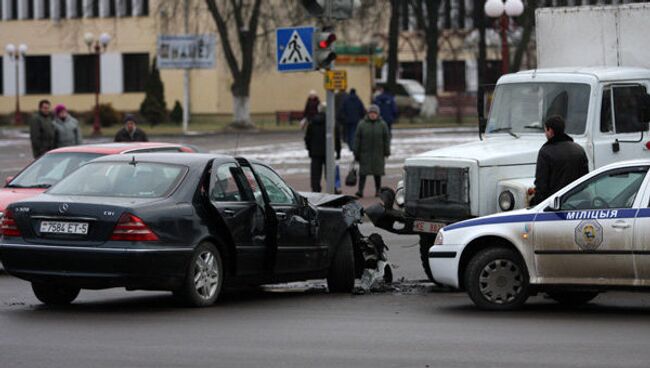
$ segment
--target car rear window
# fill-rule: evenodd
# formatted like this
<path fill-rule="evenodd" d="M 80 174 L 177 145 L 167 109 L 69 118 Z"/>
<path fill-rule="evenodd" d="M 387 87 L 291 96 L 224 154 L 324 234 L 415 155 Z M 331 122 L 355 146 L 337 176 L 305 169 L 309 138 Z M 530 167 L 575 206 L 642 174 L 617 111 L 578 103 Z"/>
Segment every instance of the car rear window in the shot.
<path fill-rule="evenodd" d="M 43 156 L 34 162 L 12 180 L 9 186 L 19 188 L 46 188 L 56 183 L 87 162 L 102 155 L 98 153 L 83 153 L 75 152 L 73 153 L 50 153 Z"/>
<path fill-rule="evenodd" d="M 154 198 L 164 196 L 172 191 L 182 179 L 187 171 L 187 167 L 179 165 L 143 162 L 93 162 L 82 167 L 50 189 L 47 193 L 57 195 L 73 195 L 141 198 Z"/>

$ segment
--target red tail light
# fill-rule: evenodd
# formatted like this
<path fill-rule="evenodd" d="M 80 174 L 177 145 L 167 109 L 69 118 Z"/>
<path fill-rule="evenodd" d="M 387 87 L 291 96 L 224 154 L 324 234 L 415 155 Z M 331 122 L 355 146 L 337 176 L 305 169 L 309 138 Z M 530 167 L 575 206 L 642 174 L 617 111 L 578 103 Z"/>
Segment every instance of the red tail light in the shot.
<path fill-rule="evenodd" d="M 0 235 L 7 237 L 20 237 L 21 233 L 17 226 L 12 210 L 7 210 L 1 220 L 0 225 Z"/>
<path fill-rule="evenodd" d="M 159 240 L 158 236 L 138 217 L 128 213 L 124 213 L 120 218 L 113 231 L 110 240 L 119 241 L 155 241 Z"/>

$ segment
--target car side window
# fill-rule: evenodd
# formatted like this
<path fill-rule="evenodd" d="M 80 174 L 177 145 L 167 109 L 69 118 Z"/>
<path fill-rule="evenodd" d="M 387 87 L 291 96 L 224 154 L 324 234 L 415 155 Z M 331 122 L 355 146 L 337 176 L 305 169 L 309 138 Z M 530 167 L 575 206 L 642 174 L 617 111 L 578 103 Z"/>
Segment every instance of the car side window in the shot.
<path fill-rule="evenodd" d="M 232 162 L 228 164 L 224 164 L 218 167 L 213 177 L 210 192 L 210 200 L 220 202 L 232 202 L 241 201 L 243 197 L 240 189 L 233 175 L 232 170 L 238 166 Z"/>
<path fill-rule="evenodd" d="M 272 170 L 265 166 L 254 164 L 255 170 L 263 184 L 267 192 L 269 199 L 272 204 L 293 205 L 297 204 L 297 201 L 293 192 L 289 186 Z"/>
<path fill-rule="evenodd" d="M 632 168 L 617 169 L 606 172 L 593 178 L 573 189 L 562 197 L 561 206 L 561 210 L 573 210 L 617 208 L 631 208 L 641 185 L 648 171 L 648 167 L 636 167 Z"/>
<path fill-rule="evenodd" d="M 265 204 L 264 201 L 261 190 L 253 173 L 251 168 L 247 166 L 242 166 L 242 170 L 247 181 L 252 191 L 254 198 L 258 205 L 264 207 Z"/>

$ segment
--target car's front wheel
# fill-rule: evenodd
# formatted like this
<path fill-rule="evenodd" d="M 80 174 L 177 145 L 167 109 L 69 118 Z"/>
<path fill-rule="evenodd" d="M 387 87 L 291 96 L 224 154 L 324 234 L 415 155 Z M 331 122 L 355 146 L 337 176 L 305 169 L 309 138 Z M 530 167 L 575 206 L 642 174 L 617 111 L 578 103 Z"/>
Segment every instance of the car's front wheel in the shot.
<path fill-rule="evenodd" d="M 38 300 L 47 305 L 67 305 L 74 301 L 80 292 L 80 288 L 66 286 L 48 283 L 32 282 L 32 288 L 35 295 Z"/>
<path fill-rule="evenodd" d="M 355 274 L 354 257 L 352 243 L 350 235 L 347 232 L 343 237 L 342 241 L 336 250 L 330 266 L 327 278 L 328 288 L 331 293 L 348 293 L 352 291 L 354 287 Z"/>
<path fill-rule="evenodd" d="M 483 250 L 477 253 L 470 261 L 465 271 L 464 280 L 465 287 L 471 299 L 479 308 L 487 310 L 509 310 L 516 309 L 522 306 L 528 298 L 529 278 L 525 263 L 517 253 L 509 249 L 498 247 Z"/>
<path fill-rule="evenodd" d="M 216 301 L 221 291 L 224 275 L 223 265 L 221 256 L 218 250 L 213 244 L 207 243 L 201 243 L 196 249 L 193 256 L 183 284 L 182 288 L 174 293 L 178 297 L 187 304 L 194 307 L 203 307 L 211 305 Z"/>
<path fill-rule="evenodd" d="M 550 298 L 561 304 L 571 306 L 576 306 L 585 304 L 589 302 L 598 296 L 599 292 L 590 292 L 586 291 L 580 292 L 575 292 L 563 291 L 561 292 L 549 292 L 547 293 Z"/>

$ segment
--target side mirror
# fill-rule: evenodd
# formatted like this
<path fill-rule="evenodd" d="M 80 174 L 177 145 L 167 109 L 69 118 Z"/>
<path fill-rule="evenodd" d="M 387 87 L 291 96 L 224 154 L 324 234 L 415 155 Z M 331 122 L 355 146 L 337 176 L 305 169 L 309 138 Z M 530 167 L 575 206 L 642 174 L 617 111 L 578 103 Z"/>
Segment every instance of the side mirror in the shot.
<path fill-rule="evenodd" d="M 650 95 L 644 93 L 636 96 L 638 109 L 638 120 L 643 123 L 646 124 L 650 123 Z"/>
<path fill-rule="evenodd" d="M 553 201 L 546 209 L 546 210 L 551 211 L 559 211 L 561 207 L 561 197 L 557 196 L 555 197 L 554 197 Z"/>
<path fill-rule="evenodd" d="M 5 185 L 9 185 L 9 183 L 16 177 L 14 176 L 8 176 L 5 180 Z"/>

